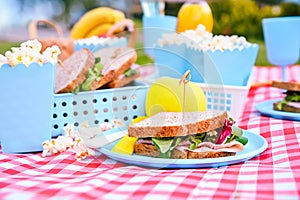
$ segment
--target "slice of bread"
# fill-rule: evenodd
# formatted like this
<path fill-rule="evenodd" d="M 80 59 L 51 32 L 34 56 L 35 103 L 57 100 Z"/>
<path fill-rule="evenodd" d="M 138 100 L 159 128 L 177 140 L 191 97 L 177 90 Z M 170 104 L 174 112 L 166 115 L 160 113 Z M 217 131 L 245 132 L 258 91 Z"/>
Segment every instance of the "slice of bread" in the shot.
<path fill-rule="evenodd" d="M 203 152 L 180 151 L 176 149 L 174 149 L 171 153 L 171 158 L 176 159 L 197 159 L 210 158 L 214 158 L 230 156 L 233 156 L 237 153 L 233 152 L 215 152 L 211 151 Z M 152 157 L 158 157 L 159 153 L 158 149 L 153 145 L 151 144 L 144 144 L 137 142 L 136 142 L 134 146 L 134 153 L 140 155 Z"/>
<path fill-rule="evenodd" d="M 82 49 L 80 50 L 75 52 L 61 64 L 57 64 L 56 71 L 55 93 L 71 92 L 78 86 L 83 83 L 86 78 L 89 69 L 92 68 L 95 62 L 95 58 L 93 54 L 87 49 Z"/>
<path fill-rule="evenodd" d="M 182 112 L 160 112 L 153 116 L 139 122 L 129 125 L 128 130 L 128 135 L 131 137 L 143 138 L 152 137 L 171 137 L 193 135 L 199 133 L 207 132 L 224 126 L 224 122 L 228 115 L 226 111 L 221 112 L 213 111 L 206 111 L 202 112 L 188 112 L 184 113 L 184 117 Z"/>
<path fill-rule="evenodd" d="M 294 82 L 286 82 L 276 81 L 272 81 L 272 87 L 274 87 L 288 90 L 293 91 L 300 91 L 300 83 Z"/>

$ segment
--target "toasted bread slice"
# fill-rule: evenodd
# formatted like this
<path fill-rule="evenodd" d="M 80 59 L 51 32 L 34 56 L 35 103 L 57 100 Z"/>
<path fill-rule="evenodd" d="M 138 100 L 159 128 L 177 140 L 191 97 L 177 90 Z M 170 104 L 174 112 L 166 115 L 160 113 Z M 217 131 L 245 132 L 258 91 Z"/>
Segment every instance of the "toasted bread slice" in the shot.
<path fill-rule="evenodd" d="M 233 156 L 237 153 L 233 152 L 215 152 L 211 151 L 203 152 L 180 151 L 176 149 L 174 149 L 171 153 L 171 157 L 169 158 L 178 159 L 197 159 L 210 158 L 214 158 L 230 156 Z M 145 144 L 137 142 L 136 142 L 134 146 L 134 153 L 140 155 L 152 157 L 157 157 L 159 156 L 159 152 L 157 148 L 154 145 L 150 144 Z"/>
<path fill-rule="evenodd" d="M 274 87 L 284 89 L 291 91 L 300 91 L 300 83 L 294 82 L 285 82 L 277 81 L 273 81 L 272 83 L 272 87 Z"/>
<path fill-rule="evenodd" d="M 142 138 L 153 137 L 171 137 L 193 135 L 199 133 L 203 133 L 212 130 L 223 127 L 225 120 L 227 117 L 227 112 L 203 111 L 205 112 L 190 112 L 186 115 L 183 116 L 183 112 L 160 112 L 153 116 L 139 122 L 129 125 L 128 130 L 128 135 L 132 137 Z"/>
<path fill-rule="evenodd" d="M 83 83 L 86 78 L 89 69 L 92 68 L 95 62 L 95 58 L 93 54 L 87 49 L 82 49 L 80 50 L 75 52 L 61 64 L 57 64 L 56 71 L 55 93 L 71 92 L 78 86 Z"/>

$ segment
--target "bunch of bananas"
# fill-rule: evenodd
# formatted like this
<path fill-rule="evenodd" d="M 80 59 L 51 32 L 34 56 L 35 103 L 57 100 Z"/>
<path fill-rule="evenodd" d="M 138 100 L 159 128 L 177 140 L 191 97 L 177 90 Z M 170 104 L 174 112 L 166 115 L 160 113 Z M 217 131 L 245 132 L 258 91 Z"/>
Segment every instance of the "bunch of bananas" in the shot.
<path fill-rule="evenodd" d="M 88 38 L 94 36 L 104 35 L 115 23 L 125 19 L 125 14 L 122 12 L 118 10 L 107 7 L 99 7 L 94 9 L 93 9 L 84 14 L 79 20 L 73 27 L 70 34 L 71 38 L 76 39 Z"/>

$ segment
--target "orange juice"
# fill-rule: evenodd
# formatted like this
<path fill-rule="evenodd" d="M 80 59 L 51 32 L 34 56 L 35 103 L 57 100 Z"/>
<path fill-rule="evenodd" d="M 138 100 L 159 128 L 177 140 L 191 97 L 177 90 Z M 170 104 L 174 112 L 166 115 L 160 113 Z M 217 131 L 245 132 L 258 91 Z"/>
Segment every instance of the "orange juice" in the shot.
<path fill-rule="evenodd" d="M 189 29 L 195 30 L 199 24 L 203 24 L 206 28 L 207 31 L 212 32 L 213 24 L 213 16 L 210 8 L 207 2 L 203 0 L 197 1 L 187 1 L 187 2 L 183 4 L 178 13 L 178 18 L 177 31 L 178 33 L 182 32 L 186 30 L 191 30 Z"/>

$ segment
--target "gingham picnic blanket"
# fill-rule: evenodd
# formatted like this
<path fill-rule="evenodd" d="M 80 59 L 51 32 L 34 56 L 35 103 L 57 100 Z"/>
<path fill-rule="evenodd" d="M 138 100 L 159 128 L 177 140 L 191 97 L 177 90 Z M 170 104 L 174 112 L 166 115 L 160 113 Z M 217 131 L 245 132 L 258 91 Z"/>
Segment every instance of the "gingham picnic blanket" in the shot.
<path fill-rule="evenodd" d="M 55 156 L 43 158 L 40 153 L 32 154 L 0 154 L 0 199 L 134 199 L 300 199 L 300 122 L 276 119 L 261 115 L 255 108 L 255 104 L 269 99 L 276 98 L 282 95 L 280 90 L 266 86 L 250 89 L 239 126 L 262 136 L 267 140 L 268 148 L 258 156 L 245 162 L 222 167 L 191 169 L 154 169 L 125 164 L 112 160 L 102 154 L 80 161 L 75 160 L 73 152 L 67 151 Z M 274 67 L 254 67 L 253 82 L 263 82 L 267 80 L 280 79 L 280 68 Z M 300 66 L 288 67 L 287 80 L 300 80 Z"/>

